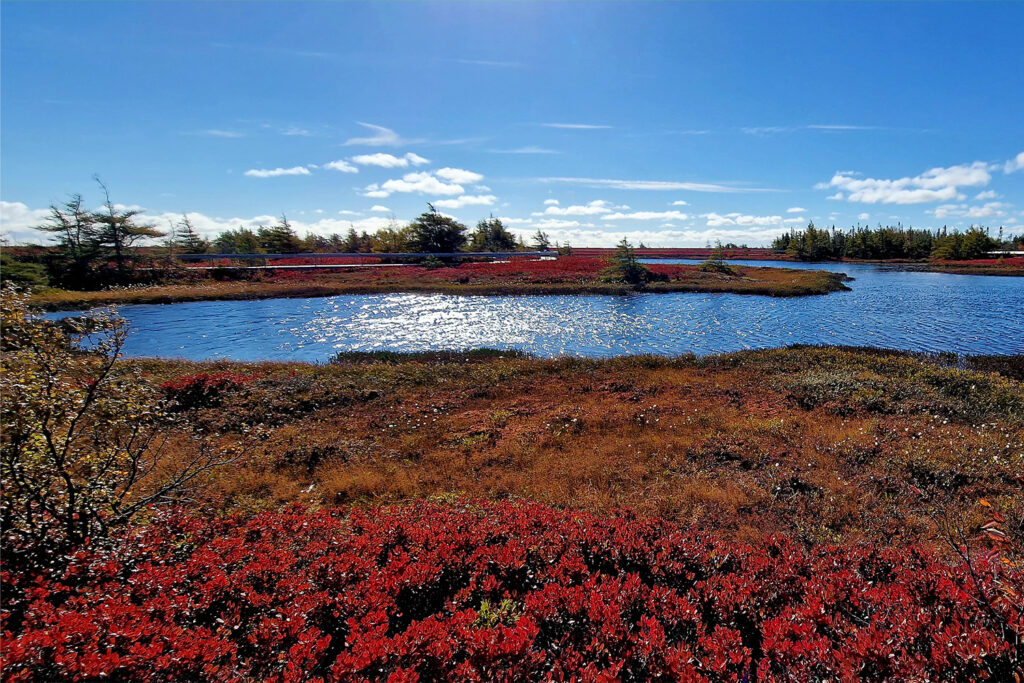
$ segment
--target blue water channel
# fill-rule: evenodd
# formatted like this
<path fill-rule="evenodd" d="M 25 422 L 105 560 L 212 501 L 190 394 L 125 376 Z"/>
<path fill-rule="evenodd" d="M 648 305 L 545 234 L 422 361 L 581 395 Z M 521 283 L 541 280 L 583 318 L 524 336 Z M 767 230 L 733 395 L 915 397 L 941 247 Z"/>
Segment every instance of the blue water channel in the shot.
<path fill-rule="evenodd" d="M 916 351 L 1001 354 L 1024 353 L 1024 278 L 956 275 L 911 271 L 894 266 L 786 263 L 780 266 L 841 271 L 853 277 L 851 291 L 819 296 L 788 298 L 726 294 L 635 294 L 627 296 L 462 296 L 411 294 L 345 295 L 320 298 L 206 302 L 123 306 L 119 310 L 133 330 L 125 348 L 126 355 L 208 359 L 323 361 L 339 351 L 413 351 L 482 348 L 518 349 L 542 356 L 569 355 L 599 357 L 647 353 L 669 355 L 691 352 L 699 355 L 802 343 L 864 345 Z M 735 261 L 744 265 L 765 265 L 765 261 Z M 662 263 L 688 263 L 681 260 L 658 260 Z"/>

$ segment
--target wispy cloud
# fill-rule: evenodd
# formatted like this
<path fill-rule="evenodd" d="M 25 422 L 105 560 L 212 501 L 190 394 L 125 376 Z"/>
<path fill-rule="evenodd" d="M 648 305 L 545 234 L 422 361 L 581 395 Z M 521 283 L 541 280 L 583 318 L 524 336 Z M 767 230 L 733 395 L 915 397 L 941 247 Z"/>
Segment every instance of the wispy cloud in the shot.
<path fill-rule="evenodd" d="M 806 213 L 808 209 L 801 207 L 791 207 L 786 210 L 787 213 Z"/>
<path fill-rule="evenodd" d="M 323 165 L 325 169 L 335 170 L 346 173 L 358 173 L 358 168 L 344 160 L 336 160 Z"/>
<path fill-rule="evenodd" d="M 628 220 L 687 220 L 689 215 L 676 211 L 666 211 L 662 212 L 646 211 L 638 211 L 630 213 L 613 213 L 602 216 L 602 220 L 610 221 L 627 219 Z"/>
<path fill-rule="evenodd" d="M 488 152 L 502 154 L 560 154 L 560 151 L 532 145 L 522 147 L 510 149 L 492 149 Z"/>
<path fill-rule="evenodd" d="M 776 126 L 759 126 L 757 127 L 742 127 L 741 131 L 747 134 L 760 136 L 777 134 L 796 130 L 792 127 Z"/>
<path fill-rule="evenodd" d="M 889 128 L 880 126 L 859 125 L 849 124 L 810 124 L 808 125 L 778 126 L 766 126 L 744 127 L 740 129 L 744 133 L 752 135 L 763 136 L 794 132 L 804 130 L 827 131 L 837 132 L 846 131 L 860 131 L 889 130 Z"/>
<path fill-rule="evenodd" d="M 263 169 L 251 169 L 244 172 L 245 176 L 261 178 L 277 177 L 282 176 L 301 176 L 311 175 L 310 171 L 305 166 L 297 166 L 289 168 Z"/>
<path fill-rule="evenodd" d="M 245 137 L 245 134 L 237 131 L 218 129 L 207 129 L 196 132 L 198 133 L 195 134 L 204 136 L 234 139 Z"/>
<path fill-rule="evenodd" d="M 609 125 L 586 124 L 582 123 L 542 123 L 541 126 L 546 127 L 559 129 L 582 130 L 610 129 L 613 127 Z"/>
<path fill-rule="evenodd" d="M 813 124 L 805 127 L 809 129 L 845 131 L 866 130 L 879 130 L 883 127 L 873 126 L 837 124 Z"/>
<path fill-rule="evenodd" d="M 375 133 L 367 137 L 354 137 L 347 140 L 343 144 L 347 146 L 361 145 L 362 146 L 399 146 L 423 142 L 424 140 L 420 139 L 412 140 L 404 139 L 393 130 L 385 127 L 373 124 L 361 122 L 355 122 Z"/>
<path fill-rule="evenodd" d="M 294 126 L 285 128 L 281 132 L 281 134 L 287 136 L 298 136 L 307 137 L 312 136 L 312 133 L 308 130 Z"/>
<path fill-rule="evenodd" d="M 746 192 L 776 192 L 781 190 L 769 188 L 742 187 L 710 183 L 702 183 L 675 181 L 606 179 L 570 177 L 548 177 L 536 179 L 540 183 L 567 183 L 584 185 L 594 187 L 606 187 L 615 189 L 664 191 L 679 190 L 685 190 L 701 192 L 741 193 Z"/>

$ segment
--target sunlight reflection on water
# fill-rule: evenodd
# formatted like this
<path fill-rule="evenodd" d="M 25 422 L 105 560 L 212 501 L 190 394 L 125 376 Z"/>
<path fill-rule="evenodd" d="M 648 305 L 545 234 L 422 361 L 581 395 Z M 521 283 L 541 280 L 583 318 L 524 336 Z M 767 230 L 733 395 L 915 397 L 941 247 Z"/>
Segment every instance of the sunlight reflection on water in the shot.
<path fill-rule="evenodd" d="M 844 264 L 826 267 L 854 275 L 853 291 L 822 296 L 785 299 L 724 294 L 667 294 L 616 296 L 471 297 L 403 294 L 126 306 L 119 309 L 134 330 L 125 353 L 136 356 L 324 361 L 337 351 L 412 351 L 490 347 L 522 350 L 545 356 L 570 355 L 599 357 L 643 353 L 670 355 L 688 352 L 702 354 L 803 343 L 868 345 L 913 350 L 970 353 L 1024 353 L 1024 278 L 963 276 L 929 273 L 907 273 L 892 269 Z"/>

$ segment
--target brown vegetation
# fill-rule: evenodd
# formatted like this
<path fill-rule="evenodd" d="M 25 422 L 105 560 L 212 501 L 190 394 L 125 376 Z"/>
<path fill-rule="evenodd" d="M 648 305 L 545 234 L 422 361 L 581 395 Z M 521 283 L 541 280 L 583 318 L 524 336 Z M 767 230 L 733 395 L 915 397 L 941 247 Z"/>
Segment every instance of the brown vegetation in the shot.
<path fill-rule="evenodd" d="M 216 387 L 215 394 L 194 393 L 179 406 L 204 433 L 249 444 L 245 456 L 209 478 L 199 505 L 220 513 L 273 509 L 293 500 L 320 506 L 463 495 L 493 499 L 524 498 L 596 512 L 624 506 L 743 541 L 779 532 L 810 542 L 868 540 L 937 542 L 937 521 L 984 498 L 1013 521 L 1006 530 L 1018 543 L 1024 533 L 1024 386 L 1019 379 L 1024 358 L 980 359 L 975 370 L 952 367 L 950 360 L 866 349 L 792 348 L 697 358 L 634 357 L 608 360 L 532 359 L 505 353 L 346 355 L 330 365 L 205 363 L 132 361 L 153 382 L 180 399 L 182 386 Z"/>

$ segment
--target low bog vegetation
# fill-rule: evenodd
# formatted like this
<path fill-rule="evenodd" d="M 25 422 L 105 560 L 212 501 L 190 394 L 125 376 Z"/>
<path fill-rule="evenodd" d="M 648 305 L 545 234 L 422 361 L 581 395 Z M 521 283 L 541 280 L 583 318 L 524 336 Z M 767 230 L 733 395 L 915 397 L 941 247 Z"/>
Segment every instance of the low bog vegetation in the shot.
<path fill-rule="evenodd" d="M 724 538 L 747 541 L 778 533 L 809 543 L 861 540 L 942 543 L 937 524 L 943 510 L 970 510 L 984 497 L 1010 518 L 1006 533 L 1020 541 L 1024 514 L 1024 392 L 1019 378 L 1021 360 L 976 358 L 977 371 L 954 358 L 931 358 L 863 349 L 795 348 L 707 357 L 541 360 L 506 353 L 346 354 L 329 366 L 138 361 L 129 363 L 180 405 L 182 384 L 202 390 L 186 403 L 192 428 L 245 448 L 245 457 L 208 475 L 194 500 L 217 514 L 248 513 L 294 502 L 321 507 L 358 503 L 386 503 L 438 495 L 462 495 L 495 500 L 528 498 L 596 513 L 623 506 L 685 524 L 697 523 Z M 218 385 L 215 403 L 206 404 L 205 386 Z M 983 521 L 975 509 L 972 524 Z"/>
<path fill-rule="evenodd" d="M 23 295 L 3 292 L 3 432 L 0 436 L 3 680 L 486 680 L 497 679 L 678 680 L 1007 680 L 1023 675 L 1021 543 L 1024 533 L 1024 394 L 1022 357 L 931 357 L 855 348 L 793 348 L 706 357 L 541 360 L 513 353 L 343 354 L 324 366 L 117 360 L 125 329 L 117 319 L 103 316 L 49 323 L 29 315 Z"/>
<path fill-rule="evenodd" d="M 186 515 L 164 516 L 108 545 L 82 548 L 61 575 L 4 578 L 6 598 L 3 619 L 8 641 L 3 655 L 5 679 L 264 680 L 620 680 L 797 681 L 822 680 L 1011 680 L 1021 672 L 1024 603 L 1009 588 L 1021 585 L 1021 574 L 985 561 L 949 566 L 922 549 L 822 545 L 809 550 L 781 538 L 753 545 L 726 542 L 661 521 L 628 516 L 599 517 L 532 504 L 462 502 L 454 505 L 416 504 L 325 513 L 283 512 L 217 522 Z"/>
<path fill-rule="evenodd" d="M 819 271 L 735 266 L 724 272 L 703 270 L 694 265 L 653 264 L 627 274 L 608 273 L 610 262 L 602 258 L 564 256 L 554 260 L 514 259 L 505 263 L 485 262 L 454 264 L 435 259 L 433 265 L 407 265 L 325 271 L 249 271 L 222 269 L 203 279 L 193 270 L 182 271 L 182 282 L 91 291 L 39 290 L 33 298 L 34 305 L 53 310 L 90 307 L 115 303 L 155 303 L 223 299 L 253 299 L 400 292 L 463 294 L 626 294 L 640 287 L 649 292 L 724 292 L 778 296 L 818 295 L 845 289 L 842 274 Z"/>

